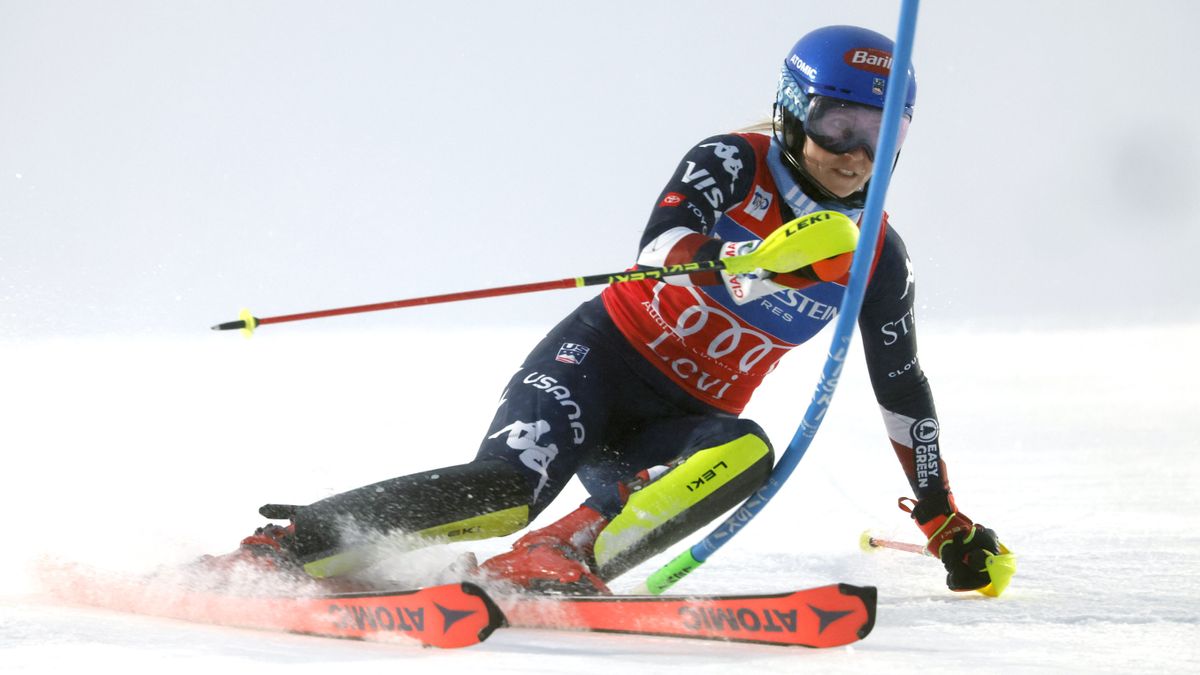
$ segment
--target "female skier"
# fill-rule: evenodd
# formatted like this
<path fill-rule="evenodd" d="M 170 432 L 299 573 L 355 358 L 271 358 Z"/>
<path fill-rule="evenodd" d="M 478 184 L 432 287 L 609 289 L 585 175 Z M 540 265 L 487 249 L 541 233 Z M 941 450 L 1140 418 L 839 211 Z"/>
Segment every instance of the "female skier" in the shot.
<path fill-rule="evenodd" d="M 370 562 L 370 548 L 360 534 L 401 532 L 432 540 L 462 541 L 511 534 L 527 526 L 577 474 L 590 495 L 572 514 L 518 539 L 511 550 L 481 564 L 482 573 L 534 590 L 607 593 L 606 582 L 677 542 L 743 500 L 762 484 L 774 464 L 771 443 L 756 422 L 739 417 L 754 391 L 787 351 L 808 340 L 836 317 L 851 255 L 845 252 L 802 268 L 734 275 L 713 272 L 611 285 L 565 318 L 535 347 L 509 382 L 474 461 L 387 480 L 303 506 L 266 505 L 260 513 L 292 524 L 263 526 L 231 556 L 302 570 L 313 577 L 341 576 Z M 655 267 L 743 255 L 795 218 L 831 211 L 859 220 L 874 161 L 894 163 L 897 157 L 876 157 L 875 148 L 890 71 L 892 42 L 880 34 L 857 27 L 831 25 L 801 37 L 784 61 L 770 127 L 707 138 L 688 151 L 657 199 L 640 242 L 637 266 Z M 859 321 L 870 378 L 890 440 L 916 498 L 900 500 L 948 571 L 947 584 L 953 590 L 980 589 L 990 582 L 983 563 L 1000 549 L 995 533 L 959 512 L 950 491 L 931 391 L 917 359 L 913 272 L 903 241 L 885 217 Z M 900 142 L 911 120 L 916 88 L 910 72 Z"/>

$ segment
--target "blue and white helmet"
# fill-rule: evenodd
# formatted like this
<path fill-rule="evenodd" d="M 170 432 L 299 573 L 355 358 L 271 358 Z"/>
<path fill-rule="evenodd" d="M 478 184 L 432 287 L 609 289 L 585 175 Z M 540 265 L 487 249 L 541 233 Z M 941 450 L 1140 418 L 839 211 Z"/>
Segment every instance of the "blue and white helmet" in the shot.
<path fill-rule="evenodd" d="M 822 95 L 875 107 L 882 109 L 892 62 L 893 41 L 885 36 L 870 30 L 853 26 L 829 26 L 812 31 L 801 38 L 794 46 L 785 61 L 781 76 L 778 102 L 799 116 L 803 116 L 802 101 L 811 95 Z M 916 97 L 916 85 L 914 73 L 910 66 L 908 73 L 908 88 L 905 99 L 905 113 L 911 117 Z"/>

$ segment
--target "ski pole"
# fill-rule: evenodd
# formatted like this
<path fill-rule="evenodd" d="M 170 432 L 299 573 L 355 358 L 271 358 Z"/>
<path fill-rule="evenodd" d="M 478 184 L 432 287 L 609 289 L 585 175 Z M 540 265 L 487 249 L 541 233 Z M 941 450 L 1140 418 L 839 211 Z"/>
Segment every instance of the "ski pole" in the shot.
<path fill-rule="evenodd" d="M 873 536 L 868 530 L 860 536 L 860 547 L 865 551 L 871 552 L 881 548 L 886 548 L 894 550 L 910 552 L 927 556 L 932 557 L 923 545 L 909 543 L 889 540 Z"/>
<path fill-rule="evenodd" d="M 1016 556 L 1004 544 L 999 544 L 999 554 L 988 553 L 985 565 L 990 581 L 988 585 L 976 590 L 980 593 L 990 597 L 998 597 L 1009 585 L 1017 569 Z M 875 552 L 881 549 L 888 549 L 914 553 L 935 559 L 937 558 L 922 545 L 896 541 L 874 536 L 868 531 L 864 531 L 860 537 L 860 549 L 869 552 Z"/>
<path fill-rule="evenodd" d="M 862 219 L 861 232 L 828 355 L 812 399 L 793 437 L 763 485 L 711 532 L 649 576 L 639 589 L 658 595 L 695 570 L 758 515 L 782 487 L 806 452 L 827 411 L 842 371 L 863 299 L 877 240 L 880 234 L 884 202 L 890 181 L 892 162 L 878 161 L 874 165 Z M 902 0 L 889 80 L 885 97 L 876 157 L 893 157 L 896 151 L 919 6 L 919 0 Z"/>
<path fill-rule="evenodd" d="M 692 262 L 660 268 L 648 268 L 615 273 L 594 275 L 444 294 L 268 317 L 253 317 L 247 309 L 241 312 L 238 320 L 212 325 L 213 330 L 241 330 L 248 335 L 262 325 L 403 308 L 553 290 L 620 283 L 725 269 L 729 259 L 712 261 Z"/>
<path fill-rule="evenodd" d="M 817 211 L 792 220 L 775 230 L 754 249 L 744 254 L 716 260 L 691 262 L 611 273 L 437 295 L 262 318 L 255 317 L 247 310 L 242 310 L 238 320 L 212 325 L 213 330 L 241 330 L 249 336 L 257 326 L 262 325 L 327 317 L 535 292 L 549 290 L 614 284 L 723 270 L 731 274 L 749 274 L 761 269 L 780 272 L 800 269 L 816 262 L 854 251 L 858 242 L 858 230 L 850 219 L 839 213 L 828 211 Z"/>

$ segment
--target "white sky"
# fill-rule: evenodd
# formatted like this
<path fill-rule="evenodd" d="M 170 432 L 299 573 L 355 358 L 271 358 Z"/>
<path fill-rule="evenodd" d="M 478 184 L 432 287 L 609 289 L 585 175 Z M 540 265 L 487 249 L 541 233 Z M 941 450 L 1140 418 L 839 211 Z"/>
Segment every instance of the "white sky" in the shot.
<path fill-rule="evenodd" d="M 733 10 L 727 2 L 488 3 L 449 2 L 0 2 L 0 339 L 95 334 L 196 333 L 249 307 L 260 316 L 619 270 L 631 262 L 646 215 L 684 150 L 707 135 L 736 128 L 769 114 L 780 62 L 796 38 L 820 24 L 855 23 L 893 34 L 898 2 L 759 2 Z M 922 318 L 989 327 L 1003 322 L 1094 324 L 1200 317 L 1192 257 L 1200 244 L 1200 134 L 1195 123 L 1198 6 L 1192 2 L 1095 3 L 1023 1 L 998 4 L 925 2 L 915 52 L 919 89 L 916 117 L 887 204 L 917 263 Z M 593 291 L 573 291 L 330 321 L 360 327 L 516 321 L 549 325 Z"/>

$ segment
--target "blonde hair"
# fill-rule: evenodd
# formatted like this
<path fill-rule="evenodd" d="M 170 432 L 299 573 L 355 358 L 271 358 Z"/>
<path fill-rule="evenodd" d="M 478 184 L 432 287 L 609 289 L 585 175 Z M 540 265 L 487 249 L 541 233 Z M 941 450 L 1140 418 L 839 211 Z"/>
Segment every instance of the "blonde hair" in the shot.
<path fill-rule="evenodd" d="M 768 117 L 759 120 L 749 125 L 737 130 L 737 133 L 757 133 L 769 136 L 773 136 L 774 132 L 772 118 Z"/>

